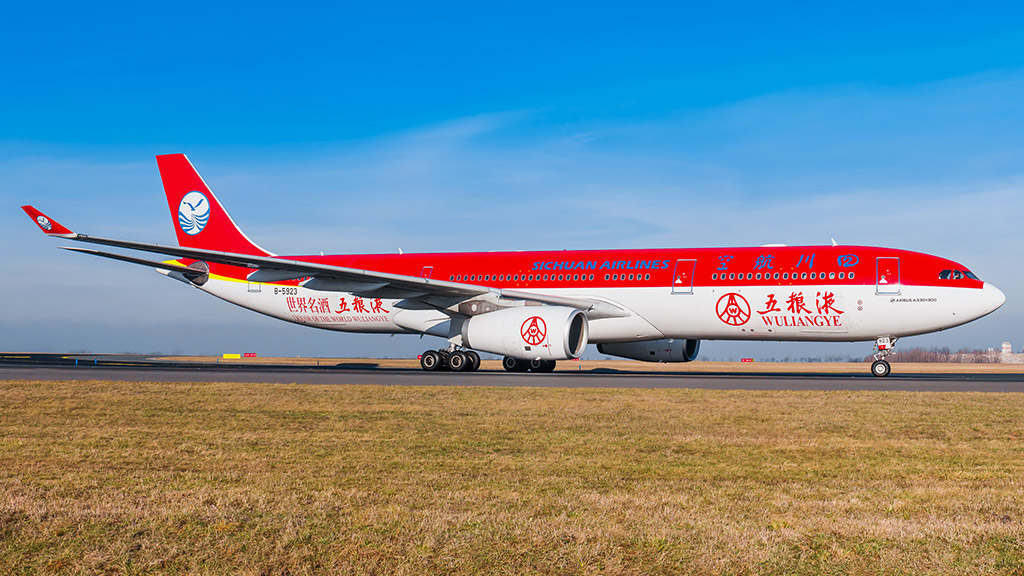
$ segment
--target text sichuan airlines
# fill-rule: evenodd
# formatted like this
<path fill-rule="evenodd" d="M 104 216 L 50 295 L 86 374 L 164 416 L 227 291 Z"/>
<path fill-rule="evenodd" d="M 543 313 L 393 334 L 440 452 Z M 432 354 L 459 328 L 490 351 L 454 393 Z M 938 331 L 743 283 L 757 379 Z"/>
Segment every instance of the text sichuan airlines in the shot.
<path fill-rule="evenodd" d="M 560 270 L 564 271 L 583 270 L 634 270 L 657 269 L 665 269 L 669 267 L 671 260 L 609 261 L 602 262 L 599 267 L 596 261 L 560 261 L 534 262 L 531 271 L 543 271 Z"/>

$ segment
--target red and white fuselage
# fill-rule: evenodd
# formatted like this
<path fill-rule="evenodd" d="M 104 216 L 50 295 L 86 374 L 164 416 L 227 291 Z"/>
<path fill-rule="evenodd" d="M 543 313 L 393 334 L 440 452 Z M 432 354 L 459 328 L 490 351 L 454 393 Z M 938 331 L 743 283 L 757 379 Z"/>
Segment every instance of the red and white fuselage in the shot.
<path fill-rule="evenodd" d="M 492 288 L 608 302 L 630 312 L 629 316 L 591 320 L 588 339 L 593 343 L 669 338 L 690 339 L 817 341 L 872 341 L 881 336 L 900 337 L 932 332 L 958 326 L 993 312 L 1006 300 L 1001 290 L 976 278 L 965 266 L 944 258 L 910 251 L 858 246 L 787 247 L 411 254 L 287 257 L 301 261 L 476 284 Z M 250 282 L 233 267 L 211 266 L 210 280 L 199 288 L 231 302 L 283 320 L 330 330 L 381 333 L 422 333 L 448 317 L 435 311 L 399 309 L 400 299 L 362 297 L 352 293 L 309 289 L 299 280 L 270 283 Z"/>

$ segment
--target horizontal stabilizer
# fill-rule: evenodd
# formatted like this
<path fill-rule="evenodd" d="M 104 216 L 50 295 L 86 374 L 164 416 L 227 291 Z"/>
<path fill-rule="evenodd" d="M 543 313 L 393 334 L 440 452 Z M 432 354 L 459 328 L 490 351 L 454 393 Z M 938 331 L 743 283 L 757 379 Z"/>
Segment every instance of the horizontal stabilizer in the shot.
<path fill-rule="evenodd" d="M 99 251 L 91 249 L 72 247 L 62 247 L 59 248 L 70 251 L 88 254 L 105 258 L 137 264 L 153 267 L 158 269 L 181 273 L 186 277 L 190 279 L 198 278 L 208 273 L 204 270 L 201 270 L 185 266 L 150 260 L 124 255 Z"/>

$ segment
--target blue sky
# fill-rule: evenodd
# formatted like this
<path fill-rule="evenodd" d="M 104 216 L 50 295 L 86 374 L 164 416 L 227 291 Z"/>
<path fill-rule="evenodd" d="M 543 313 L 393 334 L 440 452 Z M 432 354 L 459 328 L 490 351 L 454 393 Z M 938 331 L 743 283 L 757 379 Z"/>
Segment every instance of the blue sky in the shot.
<path fill-rule="evenodd" d="M 4 238 L 0 349 L 182 352 L 256 351 L 262 354 L 415 354 L 428 344 L 415 338 L 348 336 L 295 327 L 233 308 L 145 269 L 63 253 L 37 232 L 16 206 L 29 201 L 82 232 L 141 240 L 174 241 L 153 155 L 185 151 L 251 238 L 279 253 L 648 247 L 827 243 L 878 244 L 940 254 L 963 262 L 1007 292 L 1008 303 L 993 316 L 956 330 L 907 340 L 903 345 L 988 347 L 1009 339 L 1024 347 L 1024 275 L 1019 271 L 1020 217 L 1024 202 L 1024 10 L 1014 4 L 859 4 L 855 7 L 726 3 L 710 5 L 476 4 L 351 6 L 202 4 L 80 6 L 59 3 L 8 8 L 0 74 L 0 217 Z M 708 343 L 709 357 L 866 354 L 871 345 L 745 344 Z"/>

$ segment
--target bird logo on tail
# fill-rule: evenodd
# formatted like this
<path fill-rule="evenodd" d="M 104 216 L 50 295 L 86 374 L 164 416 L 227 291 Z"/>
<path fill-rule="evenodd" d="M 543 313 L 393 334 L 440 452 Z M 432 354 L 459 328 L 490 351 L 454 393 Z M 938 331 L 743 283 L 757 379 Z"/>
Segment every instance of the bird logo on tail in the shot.
<path fill-rule="evenodd" d="M 183 197 L 179 206 L 178 215 L 178 219 L 179 227 L 187 234 L 193 236 L 201 232 L 208 222 L 210 215 L 210 204 L 205 195 L 198 191 L 191 191 Z"/>

